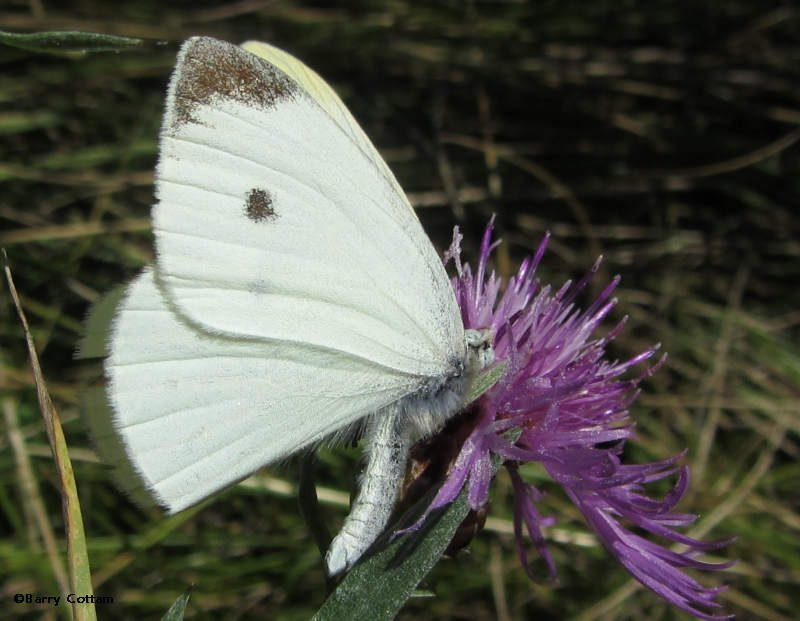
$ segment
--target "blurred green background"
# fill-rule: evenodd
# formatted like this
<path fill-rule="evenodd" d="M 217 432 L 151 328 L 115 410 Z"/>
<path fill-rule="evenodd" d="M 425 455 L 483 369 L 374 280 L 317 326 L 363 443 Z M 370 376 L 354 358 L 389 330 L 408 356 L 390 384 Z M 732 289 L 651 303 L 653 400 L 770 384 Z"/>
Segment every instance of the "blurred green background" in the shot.
<path fill-rule="evenodd" d="M 800 606 L 799 328 L 800 226 L 800 9 L 791 1 L 419 2 L 296 3 L 250 0 L 227 2 L 128 2 L 13 0 L 0 4 L 0 29 L 22 32 L 75 29 L 165 40 L 137 51 L 79 56 L 38 54 L 0 46 L 0 246 L 6 247 L 53 397 L 63 419 L 78 482 L 97 594 L 114 596 L 116 604 L 99 610 L 100 619 L 157 619 L 190 584 L 195 586 L 186 616 L 195 619 L 306 619 L 324 600 L 324 578 L 318 553 L 295 507 L 296 462 L 290 462 L 222 495 L 207 507 L 167 520 L 137 508 L 110 484 L 78 416 L 78 388 L 90 370 L 71 359 L 87 308 L 107 290 L 131 277 L 153 257 L 148 219 L 163 97 L 178 43 L 192 34 L 205 34 L 236 42 L 252 38 L 270 41 L 303 59 L 334 86 L 394 170 L 438 249 L 446 249 L 454 223 L 465 232 L 465 260 L 474 261 L 481 231 L 493 212 L 504 243 L 494 265 L 506 277 L 549 229 L 554 235 L 539 275 L 554 286 L 583 273 L 600 253 L 606 256 L 593 292 L 620 273 L 619 306 L 602 332 L 627 313 L 631 321 L 612 347 L 612 356 L 628 357 L 659 341 L 671 357 L 632 408 L 640 440 L 626 449 L 628 461 L 656 461 L 688 447 L 694 483 L 679 509 L 702 514 L 692 533 L 714 538 L 740 537 L 723 555 L 742 559 L 724 578 L 731 587 L 720 600 L 741 619 L 792 619 Z M 596 542 L 561 491 L 533 465 L 522 474 L 548 492 L 540 510 L 559 519 L 547 532 L 562 582 L 531 584 L 518 564 L 510 531 L 511 485 L 503 473 L 495 483 L 488 527 L 458 558 L 441 561 L 423 585 L 436 596 L 410 601 L 401 619 L 686 619 L 636 583 Z M 0 618 L 64 619 L 64 608 L 12 604 L 14 593 L 61 593 L 43 537 L 64 553 L 60 502 L 19 325 L 5 287 L 0 297 L 0 407 Z M 359 452 L 337 449 L 321 454 L 319 482 L 334 491 L 324 509 L 332 530 L 341 523 Z M 9 432 L 17 432 L 24 442 L 12 449 Z M 709 585 L 723 580 L 713 576 L 698 576 Z"/>

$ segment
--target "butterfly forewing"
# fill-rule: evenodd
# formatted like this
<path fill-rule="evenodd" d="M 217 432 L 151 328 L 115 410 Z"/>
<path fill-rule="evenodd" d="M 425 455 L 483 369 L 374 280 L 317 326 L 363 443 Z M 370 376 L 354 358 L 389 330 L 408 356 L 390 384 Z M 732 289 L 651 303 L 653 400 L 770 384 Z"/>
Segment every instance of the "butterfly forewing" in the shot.
<path fill-rule="evenodd" d="M 266 43 L 257 41 L 249 41 L 240 46 L 245 50 L 262 58 L 283 72 L 314 100 L 324 111 L 372 162 L 392 185 L 396 193 L 405 203 L 408 209 L 414 211 L 394 175 L 334 90 L 315 72 L 298 59 L 284 51 Z"/>
<path fill-rule="evenodd" d="M 343 115 L 335 119 L 305 89 L 273 65 L 237 47 L 211 39 L 197 38 L 184 44 L 170 88 L 157 179 L 158 204 L 154 211 L 158 271 L 170 301 L 189 318 L 213 332 L 274 341 L 299 342 L 369 360 L 376 365 L 418 376 L 437 376 L 464 355 L 463 331 L 456 303 L 443 266 L 402 194 L 349 131 L 342 130 Z"/>

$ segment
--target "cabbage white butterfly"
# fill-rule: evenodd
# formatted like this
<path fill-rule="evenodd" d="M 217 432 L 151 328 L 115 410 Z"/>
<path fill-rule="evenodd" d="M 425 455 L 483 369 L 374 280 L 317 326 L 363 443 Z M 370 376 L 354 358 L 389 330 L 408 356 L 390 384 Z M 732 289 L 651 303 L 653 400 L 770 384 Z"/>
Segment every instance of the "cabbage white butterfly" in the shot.
<path fill-rule="evenodd" d="M 494 359 L 488 335 L 464 329 L 456 299 L 443 266 L 391 171 L 333 90 L 319 76 L 291 55 L 263 43 L 249 42 L 241 47 L 206 37 L 194 37 L 183 44 L 169 86 L 161 134 L 156 186 L 157 202 L 152 211 L 156 258 L 122 293 L 102 304 L 90 319 L 79 356 L 105 355 L 105 400 L 112 410 L 109 433 L 95 433 L 100 454 L 122 448 L 121 468 L 136 477 L 142 490 L 170 513 L 185 509 L 261 467 L 358 425 L 366 428 L 368 460 L 359 495 L 325 559 L 330 575 L 352 566 L 386 526 L 399 489 L 412 437 L 431 434 L 460 408 L 473 376 Z"/>

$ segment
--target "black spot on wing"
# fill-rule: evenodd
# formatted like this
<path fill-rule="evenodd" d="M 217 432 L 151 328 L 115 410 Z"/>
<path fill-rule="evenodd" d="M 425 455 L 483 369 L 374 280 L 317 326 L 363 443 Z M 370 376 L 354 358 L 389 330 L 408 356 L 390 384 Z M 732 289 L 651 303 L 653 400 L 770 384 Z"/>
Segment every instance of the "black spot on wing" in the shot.
<path fill-rule="evenodd" d="M 201 105 L 214 105 L 215 99 L 234 100 L 257 109 L 268 109 L 284 99 L 293 97 L 299 90 L 298 85 L 281 71 L 266 61 L 232 44 L 206 37 L 195 37 L 185 43 L 173 77 L 174 106 L 171 129 L 176 130 L 186 123 L 199 123 L 194 111 Z"/>
<path fill-rule="evenodd" d="M 261 223 L 273 220 L 277 218 L 277 214 L 274 208 L 274 202 L 272 196 L 267 190 L 259 188 L 253 188 L 246 194 L 245 209 L 245 213 L 248 219 L 254 222 Z"/>

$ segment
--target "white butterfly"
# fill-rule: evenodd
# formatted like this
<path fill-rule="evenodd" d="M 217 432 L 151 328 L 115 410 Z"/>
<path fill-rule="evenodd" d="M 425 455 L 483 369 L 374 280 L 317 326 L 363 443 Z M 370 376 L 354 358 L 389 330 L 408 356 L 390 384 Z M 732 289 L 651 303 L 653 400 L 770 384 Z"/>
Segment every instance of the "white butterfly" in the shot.
<path fill-rule="evenodd" d="M 240 46 L 198 36 L 183 44 L 169 88 L 160 144 L 156 189 L 158 201 L 152 212 L 157 259 L 120 294 L 103 304 L 90 320 L 80 356 L 105 355 L 106 397 L 112 409 L 110 433 L 96 432 L 99 452 L 111 453 L 121 443 L 125 458 L 117 465 L 140 478 L 141 488 L 170 513 L 182 510 L 264 466 L 356 424 L 366 424 L 369 457 L 359 496 L 326 558 L 331 575 L 352 566 L 385 527 L 398 492 L 412 437 L 433 433 L 460 408 L 472 377 L 494 358 L 486 336 L 465 328 L 447 274 L 393 174 L 333 90 L 314 72 L 284 51 L 253 41 Z M 112 316 L 109 337 L 104 335 L 104 317 Z"/>

